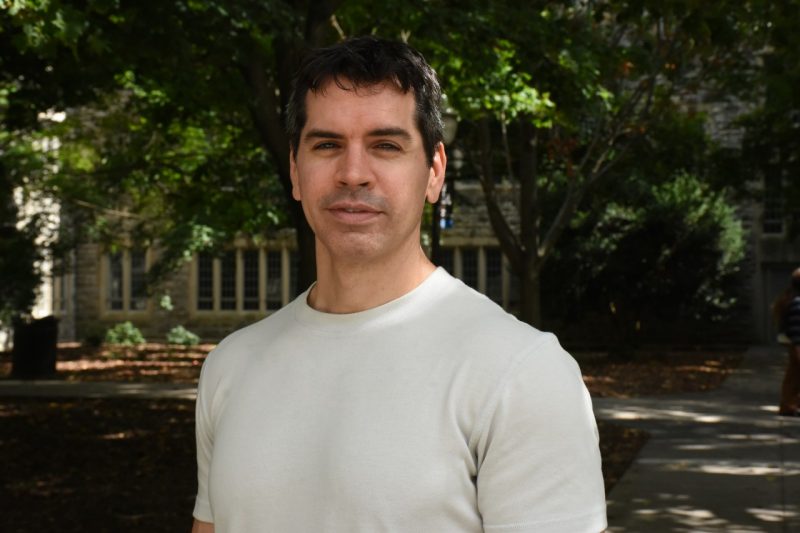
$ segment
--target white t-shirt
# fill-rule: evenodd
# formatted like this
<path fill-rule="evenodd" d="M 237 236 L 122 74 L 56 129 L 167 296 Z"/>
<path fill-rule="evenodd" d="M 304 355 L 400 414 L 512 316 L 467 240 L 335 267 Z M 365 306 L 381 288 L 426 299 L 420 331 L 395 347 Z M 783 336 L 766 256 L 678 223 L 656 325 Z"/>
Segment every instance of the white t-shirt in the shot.
<path fill-rule="evenodd" d="M 276 314 L 230 335 L 210 354 L 203 367 L 197 401 L 198 494 L 193 516 L 215 524 L 216 533 L 313 532 L 598 532 L 606 528 L 605 503 L 597 431 L 588 394 L 576 363 L 553 337 L 518 321 L 486 298 L 439 268 L 412 292 L 386 304 L 363 312 L 336 315 L 318 312 L 308 306 L 306 292 Z"/>

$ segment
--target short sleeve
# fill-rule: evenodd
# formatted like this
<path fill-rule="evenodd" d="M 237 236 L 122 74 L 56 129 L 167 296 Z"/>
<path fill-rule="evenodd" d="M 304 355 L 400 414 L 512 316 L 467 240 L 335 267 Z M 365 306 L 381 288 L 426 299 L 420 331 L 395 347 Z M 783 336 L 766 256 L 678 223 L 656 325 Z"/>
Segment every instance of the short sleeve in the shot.
<path fill-rule="evenodd" d="M 577 363 L 561 348 L 553 335 L 549 335 L 523 356 L 512 366 L 487 409 L 486 419 L 476 450 L 479 463 L 477 479 L 478 506 L 487 532 L 520 532 L 535 531 L 539 533 L 596 533 L 606 528 L 606 512 L 598 433 L 590 398 L 581 378 Z"/>
<path fill-rule="evenodd" d="M 198 489 L 193 514 L 194 518 L 206 522 L 214 523 L 209 496 L 209 474 L 213 445 L 213 434 L 210 416 L 210 410 L 207 404 L 210 396 L 207 391 L 208 380 L 206 374 L 207 367 L 205 364 L 200 378 L 196 403 L 195 428 L 196 437 Z"/>

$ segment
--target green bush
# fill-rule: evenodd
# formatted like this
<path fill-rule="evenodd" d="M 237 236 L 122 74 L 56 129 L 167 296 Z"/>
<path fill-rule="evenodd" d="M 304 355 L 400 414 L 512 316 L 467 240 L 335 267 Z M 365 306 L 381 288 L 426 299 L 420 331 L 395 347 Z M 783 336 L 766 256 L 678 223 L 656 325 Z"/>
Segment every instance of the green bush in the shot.
<path fill-rule="evenodd" d="M 628 348 L 669 322 L 684 321 L 700 325 L 725 320 L 733 316 L 741 285 L 740 270 L 746 247 L 746 234 L 735 207 L 724 191 L 715 191 L 694 175 L 678 172 L 670 179 L 653 185 L 644 182 L 637 195 L 600 205 L 587 215 L 584 223 L 572 230 L 571 241 L 561 249 L 561 256 L 548 265 L 544 286 L 550 301 L 558 301 L 565 309 L 562 314 L 574 323 L 593 316 L 605 316 L 609 321 L 609 341 Z"/>
<path fill-rule="evenodd" d="M 168 343 L 171 344 L 186 346 L 193 346 L 198 344 L 200 340 L 199 336 L 188 330 L 182 326 L 178 325 L 171 329 L 168 333 L 166 338 Z"/>
<path fill-rule="evenodd" d="M 105 336 L 105 342 L 109 344 L 129 346 L 144 344 L 146 341 L 139 329 L 129 321 L 126 321 L 115 325 L 107 330 Z"/>

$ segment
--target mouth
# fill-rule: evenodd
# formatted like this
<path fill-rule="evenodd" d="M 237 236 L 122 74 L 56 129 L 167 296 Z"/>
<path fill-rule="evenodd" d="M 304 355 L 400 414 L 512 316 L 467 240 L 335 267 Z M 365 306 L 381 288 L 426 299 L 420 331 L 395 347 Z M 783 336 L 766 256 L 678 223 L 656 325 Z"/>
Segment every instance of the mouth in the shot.
<path fill-rule="evenodd" d="M 351 224 L 360 224 L 370 222 L 379 216 L 381 211 L 373 206 L 367 204 L 357 203 L 351 203 L 341 202 L 329 206 L 328 210 L 334 218 L 344 223 Z"/>

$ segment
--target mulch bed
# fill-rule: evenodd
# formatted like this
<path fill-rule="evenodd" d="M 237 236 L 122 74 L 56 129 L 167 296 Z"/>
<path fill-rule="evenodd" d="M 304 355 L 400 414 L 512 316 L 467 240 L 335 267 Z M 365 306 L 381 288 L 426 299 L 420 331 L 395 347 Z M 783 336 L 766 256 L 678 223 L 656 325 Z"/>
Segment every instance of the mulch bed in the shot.
<path fill-rule="evenodd" d="M 55 379 L 70 381 L 104 381 L 197 383 L 203 360 L 215 345 L 209 344 L 187 347 L 154 343 L 149 343 L 135 347 L 119 346 L 85 347 L 78 343 L 61 343 L 58 350 Z M 10 354 L 0 352 L 0 378 L 10 376 L 12 367 Z"/>
<path fill-rule="evenodd" d="M 0 496 L 3 507 L 0 530 L 7 532 L 122 532 L 131 531 L 164 532 L 189 531 L 196 483 L 193 423 L 194 419 L 193 402 L 182 400 L 76 399 L 52 400 L 2 398 L 0 402 L 0 453 L 2 457 Z"/>
<path fill-rule="evenodd" d="M 193 402 L 181 400 L 86 399 L 34 399 L 0 398 L 0 499 L 3 503 L 2 531 L 17 532 L 59 531 L 63 532 L 142 531 L 156 532 L 189 531 L 196 487 Z M 735 352 L 688 351 L 649 355 L 642 353 L 625 362 L 610 361 L 605 356 L 588 358 L 580 365 L 592 395 L 620 397 L 705 390 L 717 387 L 741 360 Z M 90 380 L 196 382 L 201 364 L 211 345 L 184 349 L 151 344 L 138 349 L 85 349 L 75 344 L 60 347 L 57 379 Z M 647 433 L 600 420 L 601 453 L 607 491 L 620 478 L 647 439 Z M 0 377 L 10 373 L 10 355 L 0 353 Z"/>
<path fill-rule="evenodd" d="M 742 356 L 741 351 L 713 351 L 694 350 L 690 351 L 670 351 L 640 352 L 632 355 L 630 359 L 620 361 L 601 356 L 580 364 L 586 386 L 593 396 L 622 398 L 677 393 L 709 391 L 718 388 L 728 375 L 739 366 Z"/>

